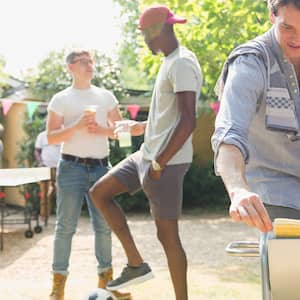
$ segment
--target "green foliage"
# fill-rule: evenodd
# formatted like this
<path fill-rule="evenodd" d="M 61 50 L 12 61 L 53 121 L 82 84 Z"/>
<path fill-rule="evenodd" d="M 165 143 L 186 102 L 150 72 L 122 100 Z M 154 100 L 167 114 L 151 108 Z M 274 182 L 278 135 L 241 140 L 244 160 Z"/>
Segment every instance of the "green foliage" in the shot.
<path fill-rule="evenodd" d="M 229 199 L 226 192 L 224 185 L 220 177 L 215 176 L 213 165 L 213 161 L 205 167 L 199 167 L 196 163 L 192 163 L 191 167 L 187 173 L 185 177 L 183 192 L 184 196 L 184 207 L 191 207 L 216 206 L 229 207 Z"/>
<path fill-rule="evenodd" d="M 25 134 L 25 136 L 18 144 L 18 148 L 19 150 L 16 157 L 17 162 L 19 167 L 38 167 L 34 157 L 34 151 L 35 141 L 38 134 L 45 129 L 45 125 L 44 116 L 38 114 L 38 112 L 35 113 L 32 119 L 28 118 L 28 115 L 26 111 L 25 120 L 22 126 Z"/>
<path fill-rule="evenodd" d="M 129 64 L 134 65 L 138 62 L 137 57 L 135 52 L 138 47 L 138 42 L 137 38 L 139 34 L 138 27 L 139 10 L 139 6 L 138 1 L 134 0 L 113 0 L 120 5 L 121 14 L 123 18 L 123 44 L 120 50 L 120 61 L 124 63 L 128 63 Z"/>
<path fill-rule="evenodd" d="M 125 86 L 130 89 L 145 90 L 150 89 L 149 83 L 147 79 L 145 71 L 142 67 L 138 53 L 140 48 L 141 41 L 141 37 L 140 32 L 138 29 L 138 20 L 140 12 L 139 7 L 139 1 L 135 0 L 113 0 L 120 5 L 121 11 L 120 13 L 123 21 L 123 33 L 122 42 L 119 50 L 118 61 L 120 65 L 121 71 L 121 75 L 120 77 Z"/>
<path fill-rule="evenodd" d="M 22 126 L 25 134 L 25 136 L 18 144 L 18 152 L 16 156 L 17 163 L 19 168 L 32 167 L 37 167 L 37 163 L 35 160 L 34 155 L 35 141 L 38 134 L 45 129 L 45 117 L 37 111 L 30 120 L 26 111 L 25 120 Z M 26 205 L 38 211 L 39 207 L 39 186 L 35 183 L 24 185 L 19 188 L 20 192 L 25 198 L 27 200 Z"/>
<path fill-rule="evenodd" d="M 29 85 L 29 89 L 34 96 L 45 101 L 49 101 L 54 94 L 64 89 L 71 84 L 71 77 L 67 72 L 65 63 L 66 49 L 57 52 L 52 50 L 45 59 L 40 63 L 36 69 L 32 69 L 30 72 L 25 75 L 25 79 Z"/>
<path fill-rule="evenodd" d="M 256 1 L 250 0 L 169 0 L 163 2 L 179 15 L 185 16 L 188 20 L 188 23 L 184 25 L 175 25 L 175 29 L 180 42 L 195 53 L 201 65 L 204 76 L 204 81 L 201 100 L 212 102 L 215 98 L 214 91 L 214 87 L 224 62 L 229 53 L 238 45 L 251 39 L 267 30 L 269 26 L 267 6 L 263 0 Z M 157 4 L 157 1 L 149 0 L 138 1 L 134 0 L 130 1 L 116 0 L 123 8 L 123 15 L 127 16 L 127 21 L 124 28 L 124 36 L 125 42 L 128 38 L 132 47 L 126 47 L 126 58 L 130 55 L 137 55 L 136 62 L 141 61 L 141 65 L 134 66 L 136 71 L 140 68 L 146 73 L 150 82 L 155 79 L 160 63 L 160 58 L 151 54 L 142 41 L 138 34 L 137 25 L 139 15 L 138 10 L 140 11 L 147 6 Z M 120 56 L 125 55 L 121 51 Z M 129 10 L 132 8 L 134 13 Z"/>
<path fill-rule="evenodd" d="M 176 0 L 170 0 L 163 3 L 167 5 L 179 15 L 186 17 L 188 19 L 188 23 L 184 25 L 175 25 L 175 29 L 180 42 L 195 53 L 201 65 L 204 76 L 204 84 L 202 90 L 202 100 L 212 101 L 215 97 L 214 92 L 214 87 L 223 65 L 228 55 L 236 46 L 245 42 L 266 31 L 269 27 L 267 6 L 263 0 L 258 1 L 248 0 L 190 0 L 186 1 Z M 158 60 L 148 53 L 143 60 L 144 66 L 151 78 L 156 75 L 159 64 Z M 149 0 L 145 0 L 141 2 L 143 6 L 154 4 L 156 1 Z"/>
<path fill-rule="evenodd" d="M 95 68 L 94 77 L 92 83 L 97 86 L 105 88 L 113 92 L 117 99 L 121 99 L 127 95 L 124 87 L 121 83 L 120 76 L 120 70 L 113 61 L 112 59 L 96 51 L 94 52 L 95 58 Z"/>
<path fill-rule="evenodd" d="M 33 69 L 28 73 L 26 74 L 25 79 L 29 84 L 29 88 L 33 95 L 48 102 L 53 95 L 71 85 L 72 79 L 66 68 L 65 58 L 70 50 L 66 49 L 63 49 L 59 51 L 51 51 L 45 59 L 38 65 L 37 69 Z M 120 83 L 120 71 L 112 59 L 95 50 L 93 52 L 95 56 L 95 70 L 92 82 L 96 86 L 105 88 L 113 92 L 118 99 L 120 99 L 126 95 L 125 89 L 123 87 Z"/>

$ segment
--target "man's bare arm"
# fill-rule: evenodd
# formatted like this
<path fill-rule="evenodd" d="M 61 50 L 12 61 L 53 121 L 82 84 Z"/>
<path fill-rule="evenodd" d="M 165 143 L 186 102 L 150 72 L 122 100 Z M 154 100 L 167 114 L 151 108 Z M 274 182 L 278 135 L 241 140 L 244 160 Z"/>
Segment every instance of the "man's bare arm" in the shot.
<path fill-rule="evenodd" d="M 84 115 L 78 120 L 69 126 L 68 127 L 64 127 L 63 122 L 64 121 L 63 117 L 52 111 L 50 111 L 48 115 L 47 122 L 47 135 L 48 143 L 51 144 L 59 144 L 67 140 L 68 139 L 78 130 L 86 128 L 89 121 L 89 116 L 85 115 Z"/>
<path fill-rule="evenodd" d="M 118 107 L 117 106 L 107 114 L 107 126 L 104 126 L 100 125 L 95 121 L 89 123 L 87 128 L 89 133 L 100 135 L 113 139 L 117 138 L 114 132 L 115 128 L 115 122 L 118 121 L 122 120 L 122 116 L 121 115 Z"/>
<path fill-rule="evenodd" d="M 221 176 L 225 185 L 231 200 L 230 215 L 234 221 L 242 221 L 251 226 L 257 227 L 260 231 L 265 232 L 272 230 L 272 223 L 260 197 L 256 193 L 251 192 L 245 177 L 245 162 L 241 152 L 236 146 L 227 144 L 221 144 L 218 154 L 216 163 L 217 165 L 217 169 Z"/>

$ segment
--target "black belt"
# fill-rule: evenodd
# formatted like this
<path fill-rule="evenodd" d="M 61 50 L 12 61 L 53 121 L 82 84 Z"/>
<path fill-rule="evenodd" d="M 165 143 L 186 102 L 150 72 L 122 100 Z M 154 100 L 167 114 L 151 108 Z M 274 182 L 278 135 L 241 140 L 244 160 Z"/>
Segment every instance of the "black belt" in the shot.
<path fill-rule="evenodd" d="M 89 158 L 83 158 L 75 156 L 68 154 L 62 154 L 62 158 L 65 160 L 83 164 L 91 166 L 108 166 L 108 158 L 106 157 L 101 159 Z"/>

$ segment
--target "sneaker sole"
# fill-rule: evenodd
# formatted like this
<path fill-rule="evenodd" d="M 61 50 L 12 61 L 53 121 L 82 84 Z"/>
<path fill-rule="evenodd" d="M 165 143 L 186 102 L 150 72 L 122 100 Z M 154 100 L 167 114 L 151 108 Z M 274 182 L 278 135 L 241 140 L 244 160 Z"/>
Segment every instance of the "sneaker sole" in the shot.
<path fill-rule="evenodd" d="M 150 272 L 140 277 L 135 278 L 117 286 L 111 286 L 113 287 L 107 286 L 106 289 L 110 291 L 114 291 L 127 287 L 131 285 L 134 285 L 142 283 L 153 278 L 154 278 L 154 276 L 152 272 Z"/>
<path fill-rule="evenodd" d="M 130 293 L 126 294 L 128 295 L 122 294 L 120 294 L 116 291 L 111 291 L 111 292 L 117 300 L 132 300 L 132 297 Z"/>

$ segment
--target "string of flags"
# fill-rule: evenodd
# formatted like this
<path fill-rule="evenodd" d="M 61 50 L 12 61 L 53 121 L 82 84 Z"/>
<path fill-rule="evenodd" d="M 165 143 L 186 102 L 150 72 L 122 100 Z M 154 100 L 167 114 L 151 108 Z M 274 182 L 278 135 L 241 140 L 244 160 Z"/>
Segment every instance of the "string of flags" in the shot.
<path fill-rule="evenodd" d="M 129 112 L 131 119 L 136 119 L 137 116 L 139 111 L 140 111 L 140 107 L 141 109 L 140 105 L 134 104 L 130 104 L 132 105 L 127 105 L 127 111 Z"/>
<path fill-rule="evenodd" d="M 4 116 L 6 116 L 10 110 L 14 103 L 20 103 L 26 105 L 27 109 L 28 116 L 31 118 L 39 106 L 47 106 L 48 104 L 49 103 L 38 101 L 31 101 L 25 100 L 23 101 L 4 98 L 3 97 L 0 101 L 2 108 L 2 112 Z M 125 109 L 129 112 L 130 116 L 131 119 L 135 120 L 141 108 L 141 106 L 136 104 L 130 104 L 125 106 Z M 209 106 L 214 113 L 216 115 L 217 115 L 220 107 L 220 103 L 221 102 L 217 101 L 215 102 L 211 102 Z"/>
<path fill-rule="evenodd" d="M 36 110 L 39 106 L 47 106 L 48 104 L 49 103 L 38 101 L 30 101 L 24 100 L 24 101 L 2 98 L 0 101 L 2 108 L 2 112 L 5 117 L 9 112 L 14 103 L 18 103 L 26 105 L 27 111 L 29 118 L 32 118 Z M 137 115 L 140 110 L 140 105 L 135 104 L 131 104 L 126 106 L 126 110 L 129 112 L 131 120 L 132 119 L 136 119 Z"/>
<path fill-rule="evenodd" d="M 29 101 L 25 100 L 23 101 L 5 98 L 1 98 L 0 101 L 2 108 L 2 112 L 5 117 L 9 112 L 13 105 L 13 104 L 18 103 L 26 105 L 27 111 L 29 117 L 32 118 L 32 117 L 36 110 L 39 106 L 46 106 L 49 104 L 44 102 L 38 101 Z"/>
<path fill-rule="evenodd" d="M 215 115 L 217 115 L 219 111 L 220 107 L 220 101 L 215 101 L 217 102 L 211 102 L 210 105 L 211 110 L 213 111 Z"/>

